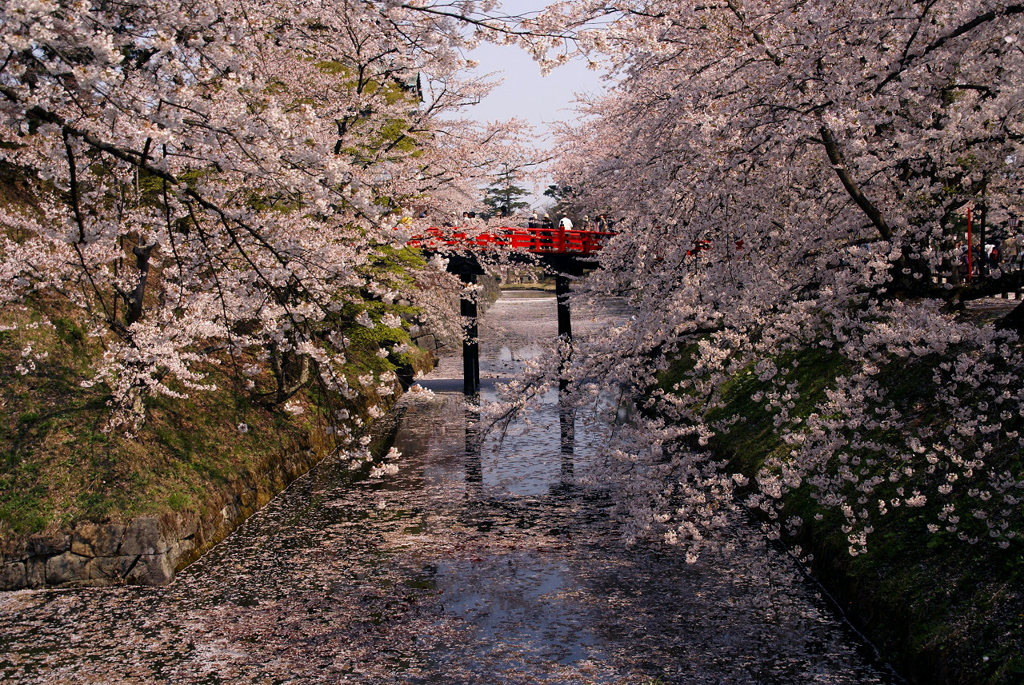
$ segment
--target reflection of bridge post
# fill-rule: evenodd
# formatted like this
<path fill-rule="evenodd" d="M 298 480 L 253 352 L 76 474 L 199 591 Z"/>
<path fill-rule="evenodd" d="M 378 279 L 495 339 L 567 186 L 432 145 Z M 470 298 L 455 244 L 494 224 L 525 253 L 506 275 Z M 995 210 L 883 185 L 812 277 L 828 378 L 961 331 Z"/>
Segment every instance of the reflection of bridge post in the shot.
<path fill-rule="evenodd" d="M 482 487 L 481 438 L 479 426 L 479 415 L 468 404 L 468 399 L 465 411 L 465 436 L 464 475 L 466 483 L 466 497 L 478 494 Z"/>
<path fill-rule="evenodd" d="M 561 484 L 566 485 L 572 484 L 574 476 L 575 411 L 567 402 L 568 381 L 563 376 L 559 382 L 559 393 L 558 397 L 561 446 Z M 556 287 L 558 330 L 559 337 L 570 344 L 572 340 L 570 297 L 570 281 L 567 275 L 559 271 L 556 275 Z M 560 375 L 564 370 L 566 358 L 559 369 Z"/>
<path fill-rule="evenodd" d="M 561 457 L 560 482 L 564 485 L 571 485 L 574 479 L 575 419 L 575 412 L 573 408 L 563 405 L 562 398 L 563 393 L 559 392 L 559 410 Z"/>

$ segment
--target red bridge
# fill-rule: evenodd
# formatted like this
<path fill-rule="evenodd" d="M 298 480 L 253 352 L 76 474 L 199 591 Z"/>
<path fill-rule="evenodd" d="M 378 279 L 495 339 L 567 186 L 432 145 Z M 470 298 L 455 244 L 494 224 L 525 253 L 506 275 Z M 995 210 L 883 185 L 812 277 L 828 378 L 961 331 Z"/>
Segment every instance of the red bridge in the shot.
<path fill-rule="evenodd" d="M 519 254 L 528 253 L 538 256 L 547 269 L 554 272 L 556 283 L 557 310 L 559 335 L 569 341 L 572 335 L 569 302 L 570 281 L 568 273 L 582 274 L 584 269 L 596 267 L 594 256 L 615 233 L 604 231 L 570 230 L 559 228 L 538 228 L 500 227 L 479 232 L 451 227 L 429 227 L 424 234 L 414 236 L 406 244 L 411 247 L 417 247 L 429 252 L 444 252 L 447 248 L 456 254 L 449 254 L 448 271 L 458 275 L 465 285 L 476 283 L 478 276 L 484 272 L 475 254 L 457 254 L 458 249 L 468 248 L 471 253 L 503 248 Z M 475 296 L 464 291 L 460 299 L 460 313 L 464 319 L 463 364 L 465 394 L 472 395 L 479 391 L 479 358 L 477 316 L 477 304 Z"/>
<path fill-rule="evenodd" d="M 577 256 L 588 256 L 599 251 L 615 233 L 611 232 L 554 228 L 537 228 L 503 227 L 492 229 L 476 234 L 471 234 L 464 229 L 430 227 L 425 234 L 414 236 L 407 244 L 412 247 L 418 247 L 429 250 L 450 247 L 458 248 L 463 246 L 482 249 L 493 247 L 537 254 Z"/>

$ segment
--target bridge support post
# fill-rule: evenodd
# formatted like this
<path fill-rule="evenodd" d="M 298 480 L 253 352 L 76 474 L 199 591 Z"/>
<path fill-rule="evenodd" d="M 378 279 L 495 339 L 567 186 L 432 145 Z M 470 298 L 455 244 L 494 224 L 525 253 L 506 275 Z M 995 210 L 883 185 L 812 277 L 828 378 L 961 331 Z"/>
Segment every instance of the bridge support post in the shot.
<path fill-rule="evenodd" d="M 569 305 L 570 283 L 568 276 L 558 273 L 555 278 L 556 282 L 557 311 L 558 325 L 558 335 L 568 340 L 572 338 L 570 304 Z"/>
<path fill-rule="evenodd" d="M 478 310 L 475 292 L 468 294 L 464 290 L 460 297 L 460 313 L 464 320 L 463 359 L 464 387 L 464 395 L 475 395 L 479 390 L 479 375 Z M 473 273 L 460 274 L 461 281 L 466 285 L 474 285 L 477 281 L 477 275 Z"/>

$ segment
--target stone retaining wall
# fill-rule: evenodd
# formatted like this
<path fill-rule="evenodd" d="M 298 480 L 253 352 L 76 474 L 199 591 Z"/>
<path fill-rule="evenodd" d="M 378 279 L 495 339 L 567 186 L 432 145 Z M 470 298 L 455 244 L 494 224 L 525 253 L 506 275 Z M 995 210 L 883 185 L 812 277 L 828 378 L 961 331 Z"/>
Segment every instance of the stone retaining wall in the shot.
<path fill-rule="evenodd" d="M 169 583 L 175 574 L 233 531 L 237 526 L 325 457 L 324 448 L 265 455 L 263 463 L 234 477 L 196 511 L 170 513 L 159 516 L 143 516 L 124 522 L 78 522 L 70 529 L 50 535 L 36 535 L 0 542 L 0 590 L 69 586 L 106 585 L 121 583 L 159 585 Z M 377 456 L 387 451 L 398 424 L 392 412 L 372 423 L 370 449 Z M 416 341 L 432 353 L 439 344 L 431 334 L 424 334 Z M 408 369 L 409 383 L 416 371 L 426 371 L 435 363 L 432 355 L 421 361 L 428 367 Z M 396 394 L 391 401 L 401 394 L 401 387 L 396 384 Z"/>
<path fill-rule="evenodd" d="M 141 517 L 124 524 L 82 522 L 71 534 L 64 533 L 51 536 L 33 536 L 26 540 L 23 548 L 5 556 L 0 576 L 0 587 L 7 589 L 75 584 L 109 584 L 115 582 L 128 582 L 153 585 L 163 584 L 171 580 L 178 560 L 197 547 L 198 517 L 191 515 L 178 520 L 168 520 L 155 517 Z"/>
<path fill-rule="evenodd" d="M 142 516 L 126 522 L 80 522 L 70 530 L 51 535 L 34 535 L 22 540 L 9 542 L 7 548 L 0 550 L 0 590 L 62 586 L 103 585 L 122 583 L 161 585 L 171 581 L 176 571 L 190 563 L 223 538 L 290 483 L 313 467 L 322 458 L 312 450 L 304 450 L 289 456 L 272 460 L 265 472 L 259 474 L 247 472 L 227 484 L 223 492 L 201 512 L 185 512 L 154 516 Z"/>

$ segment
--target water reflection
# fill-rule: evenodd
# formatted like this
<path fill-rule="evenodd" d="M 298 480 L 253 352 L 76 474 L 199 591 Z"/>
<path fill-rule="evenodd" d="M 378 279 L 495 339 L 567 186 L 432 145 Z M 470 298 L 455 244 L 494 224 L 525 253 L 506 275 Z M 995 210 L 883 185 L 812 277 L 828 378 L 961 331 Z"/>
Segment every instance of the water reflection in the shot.
<path fill-rule="evenodd" d="M 556 391 L 501 440 L 480 434 L 476 410 L 465 405 L 458 382 L 447 392 L 406 396 L 396 447 L 404 453 L 400 474 L 385 481 L 353 480 L 347 464 L 330 460 L 300 480 L 168 587 L 0 593 L 0 681 L 47 683 L 76 682 L 571 683 L 789 683 L 875 683 L 888 681 L 860 652 L 861 646 L 805 585 L 790 583 L 791 569 L 756 534 L 737 523 L 731 548 L 688 567 L 673 549 L 658 545 L 625 547 L 606 491 L 586 477 L 600 451 L 600 435 L 559 403 Z M 497 302 L 481 329 L 485 396 L 535 342 L 554 332 L 554 301 L 507 299 Z M 442 366 L 427 383 L 439 388 L 458 375 Z M 586 318 L 580 316 L 577 335 L 586 333 Z"/>
<path fill-rule="evenodd" d="M 571 488 L 574 478 L 575 427 L 576 416 L 575 411 L 572 407 L 563 405 L 562 395 L 560 392 L 558 413 L 559 417 L 561 455 L 560 485 Z"/>
<path fill-rule="evenodd" d="M 467 402 L 464 412 L 464 424 L 465 442 L 464 465 L 465 479 L 467 486 L 467 496 L 480 496 L 483 483 L 483 467 L 481 461 L 481 429 L 478 409 Z"/>

